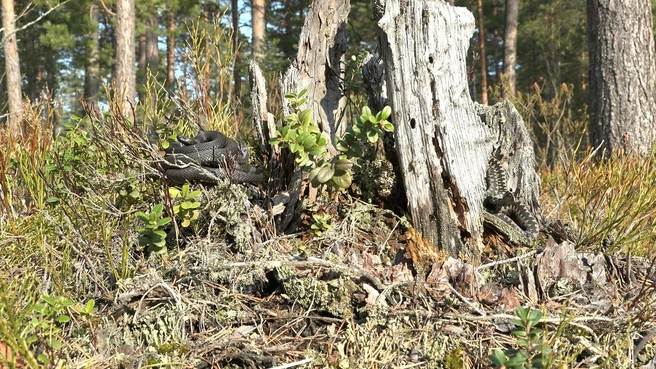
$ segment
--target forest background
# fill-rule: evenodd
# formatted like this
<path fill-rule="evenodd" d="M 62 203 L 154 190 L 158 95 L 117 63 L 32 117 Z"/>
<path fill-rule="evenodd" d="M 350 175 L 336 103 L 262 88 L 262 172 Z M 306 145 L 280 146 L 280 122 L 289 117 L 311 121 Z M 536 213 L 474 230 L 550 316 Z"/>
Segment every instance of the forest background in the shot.
<path fill-rule="evenodd" d="M 586 123 L 588 119 L 588 50 L 585 1 L 533 0 L 519 2 L 516 59 L 516 102 L 536 140 L 540 163 L 545 164 L 572 149 L 582 137 L 586 141 Z M 116 74 L 115 52 L 116 34 L 115 4 L 111 1 L 76 0 L 61 3 L 40 0 L 36 1 L 15 1 L 17 37 L 23 96 L 33 102 L 52 105 L 50 118 L 55 126 L 67 121 L 71 114 L 81 115 L 80 97 L 96 99 L 102 104 L 108 100 L 103 88 Z M 239 104 L 234 123 L 243 122 L 249 111 L 247 74 L 248 61 L 253 58 L 252 29 L 251 16 L 254 4 L 249 1 L 148 1 L 136 3 L 136 65 L 138 100 L 144 101 L 147 69 L 173 94 L 184 96 L 193 93 L 193 77 L 200 79 L 191 64 L 190 37 L 204 29 L 224 32 L 219 48 L 227 55 L 236 55 L 235 60 L 224 60 L 203 79 L 212 81 L 207 95 L 214 100 Z M 507 27 L 506 2 L 501 0 L 486 1 L 458 0 L 455 5 L 466 7 L 477 16 L 476 30 L 471 41 L 468 64 L 471 95 L 475 101 L 492 104 L 500 99 L 504 64 L 504 31 Z M 310 2 L 306 0 L 266 1 L 266 33 L 260 61 L 271 91 L 276 90 L 279 77 L 296 55 L 298 38 Z M 363 53 L 376 53 L 377 41 L 370 1 L 356 0 L 352 2 L 347 29 L 349 40 L 346 56 L 346 90 L 353 109 L 358 110 L 365 96 L 358 69 Z M 7 113 L 7 83 L 0 85 L 0 107 Z M 4 75 L 4 53 L 0 58 L 0 69 Z"/>

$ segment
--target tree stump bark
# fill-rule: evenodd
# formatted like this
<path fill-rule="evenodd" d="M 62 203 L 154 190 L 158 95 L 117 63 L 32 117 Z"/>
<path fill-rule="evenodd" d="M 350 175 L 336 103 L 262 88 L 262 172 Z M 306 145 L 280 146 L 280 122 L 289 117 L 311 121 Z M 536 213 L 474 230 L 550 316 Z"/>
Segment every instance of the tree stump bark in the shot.
<path fill-rule="evenodd" d="M 450 255 L 477 260 L 480 255 L 485 209 L 483 204 L 486 196 L 488 163 L 495 148 L 495 155 L 503 160 L 516 187 L 508 190 L 530 201 L 532 211 L 537 208 L 537 176 L 533 168 L 532 145 L 527 134 L 513 135 L 524 122 L 508 102 L 498 106 L 478 110 L 470 96 L 466 76 L 466 53 L 474 28 L 474 17 L 467 9 L 450 6 L 443 1 L 373 0 L 379 15 L 381 54 L 385 69 L 389 100 L 393 110 L 393 120 L 396 126 L 395 141 L 408 202 L 408 208 L 414 225 L 426 239 Z M 492 126 L 487 127 L 478 115 L 485 116 Z M 512 122 L 516 125 L 505 127 L 506 122 Z"/>
<path fill-rule="evenodd" d="M 334 144 L 335 137 L 343 132 L 344 127 L 338 127 L 338 119 L 344 106 L 342 82 L 343 78 L 343 72 L 341 68 L 342 59 L 346 50 L 347 40 L 345 29 L 347 17 L 350 11 L 350 0 L 314 0 L 306 17 L 299 40 L 299 49 L 297 57 L 285 74 L 282 83 L 283 96 L 288 93 L 296 93 L 307 88 L 308 108 L 312 109 L 313 119 L 325 135 L 330 138 L 330 143 Z M 334 148 L 331 144 L 331 148 L 334 153 Z"/>
<path fill-rule="evenodd" d="M 299 51 L 297 57 L 285 74 L 281 83 L 282 96 L 288 93 L 297 93 L 304 89 L 307 90 L 307 107 L 312 110 L 313 118 L 325 136 L 330 138 L 328 148 L 331 155 L 336 155 L 336 150 L 334 146 L 335 138 L 343 132 L 345 125 L 338 125 L 338 118 L 342 113 L 344 101 L 342 93 L 343 72 L 340 67 L 347 40 L 345 31 L 346 21 L 350 8 L 350 0 L 314 0 L 307 15 L 299 40 Z M 280 178 L 281 182 L 279 190 L 287 190 L 289 194 L 289 201 L 277 224 L 280 231 L 293 230 L 292 221 L 300 211 L 299 197 L 309 187 L 300 169 L 296 168 L 292 155 L 280 158 L 283 169 L 293 168 L 291 172 L 284 171 Z M 309 201 L 312 202 L 316 196 L 316 190 L 310 187 Z M 286 103 L 283 99 L 285 116 L 289 113 Z"/>

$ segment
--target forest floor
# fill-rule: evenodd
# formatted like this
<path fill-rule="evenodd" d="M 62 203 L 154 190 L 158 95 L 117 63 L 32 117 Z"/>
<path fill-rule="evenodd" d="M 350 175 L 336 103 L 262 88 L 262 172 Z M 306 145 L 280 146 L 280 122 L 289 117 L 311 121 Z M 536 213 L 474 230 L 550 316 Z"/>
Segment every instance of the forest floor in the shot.
<path fill-rule="evenodd" d="M 4 213 L 0 218 L 0 367 L 134 368 L 147 367 L 218 368 L 425 368 L 654 367 L 655 307 L 654 259 L 649 257 L 656 238 L 655 159 L 619 158 L 601 164 L 584 159 L 543 174 L 543 230 L 533 247 L 512 247 L 494 233 L 485 234 L 481 260 L 460 260 L 440 253 L 418 233 L 400 211 L 391 211 L 342 193 L 306 206 L 295 225 L 296 233 L 279 234 L 266 197 L 255 187 L 229 183 L 211 186 L 192 185 L 199 193 L 169 191 L 151 166 L 152 156 L 134 145 L 136 138 L 115 133 L 72 129 L 56 143 L 36 140 L 19 145 L 5 140 L 0 162 Z M 152 204 L 162 204 L 162 214 Z"/>

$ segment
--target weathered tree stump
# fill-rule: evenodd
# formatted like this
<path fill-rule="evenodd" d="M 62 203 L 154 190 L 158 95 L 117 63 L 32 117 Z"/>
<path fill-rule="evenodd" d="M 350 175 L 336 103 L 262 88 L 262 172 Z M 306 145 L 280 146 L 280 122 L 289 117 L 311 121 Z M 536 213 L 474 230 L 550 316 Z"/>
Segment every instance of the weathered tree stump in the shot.
<path fill-rule="evenodd" d="M 395 140 L 410 213 L 415 227 L 432 243 L 450 255 L 478 259 L 480 252 L 486 197 L 488 164 L 493 153 L 507 168 L 509 181 L 517 186 L 508 189 L 512 196 L 518 195 L 529 202 L 531 210 L 537 209 L 537 176 L 533 168 L 532 145 L 523 125 L 520 117 L 509 104 L 479 110 L 470 97 L 466 77 L 466 53 L 474 27 L 474 17 L 467 9 L 450 6 L 443 1 L 374 0 L 379 15 L 381 57 L 384 63 L 389 101 L 393 110 L 393 120 L 396 126 Z M 478 115 L 486 116 L 493 126 L 489 128 Z M 511 121 L 514 126 L 502 126 Z M 499 119 L 491 118 L 500 114 Z"/>
<path fill-rule="evenodd" d="M 299 51 L 296 59 L 285 73 L 281 83 L 281 91 L 283 96 L 288 93 L 296 93 L 307 89 L 307 107 L 311 109 L 313 119 L 326 137 L 330 137 L 328 149 L 333 156 L 336 152 L 334 147 L 335 137 L 341 135 L 346 125 L 338 125 L 338 118 L 342 113 L 344 102 L 342 91 L 343 72 L 341 68 L 342 57 L 346 49 L 346 36 L 345 31 L 346 19 L 350 10 L 350 2 L 346 0 L 314 0 L 311 6 L 302 29 L 299 44 Z M 282 231 L 294 229 L 292 221 L 299 212 L 299 197 L 307 188 L 307 181 L 303 181 L 303 173 L 295 165 L 293 156 L 286 149 L 282 152 L 272 152 L 270 156 L 271 160 L 269 167 L 270 175 L 274 180 L 270 182 L 269 193 L 288 191 L 288 202 L 284 211 L 277 220 L 277 228 Z M 274 137 L 276 127 L 269 123 L 267 140 Z M 289 114 L 287 103 L 283 101 L 285 114 Z M 317 196 L 315 192 L 310 194 L 310 198 Z M 262 101 L 255 109 L 261 109 Z M 251 78 L 255 77 L 252 73 Z"/>

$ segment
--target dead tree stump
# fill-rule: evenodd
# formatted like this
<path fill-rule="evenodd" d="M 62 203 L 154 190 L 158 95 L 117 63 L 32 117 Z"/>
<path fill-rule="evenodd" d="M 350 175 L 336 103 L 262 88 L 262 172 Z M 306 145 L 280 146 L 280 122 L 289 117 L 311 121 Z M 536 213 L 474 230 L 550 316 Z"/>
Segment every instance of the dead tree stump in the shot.
<path fill-rule="evenodd" d="M 486 196 L 488 164 L 494 149 L 512 166 L 506 170 L 521 169 L 513 172 L 517 187 L 511 190 L 530 200 L 534 211 L 537 206 L 537 179 L 533 166 L 532 145 L 525 135 L 509 135 L 513 130 L 489 127 L 478 116 L 485 116 L 489 111 L 479 111 L 470 96 L 466 76 L 466 58 L 469 41 L 474 31 L 474 17 L 467 9 L 451 6 L 440 0 L 407 1 L 401 0 L 373 0 L 379 15 L 381 58 L 384 63 L 389 101 L 393 110 L 393 120 L 396 126 L 395 141 L 410 213 L 415 227 L 432 243 L 452 256 L 479 259 L 485 209 L 483 204 Z M 521 119 L 514 109 L 495 108 L 488 113 L 506 115 L 496 123 L 513 121 L 523 126 Z"/>

